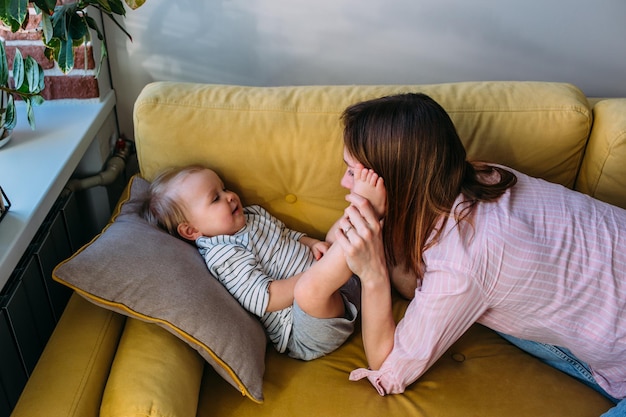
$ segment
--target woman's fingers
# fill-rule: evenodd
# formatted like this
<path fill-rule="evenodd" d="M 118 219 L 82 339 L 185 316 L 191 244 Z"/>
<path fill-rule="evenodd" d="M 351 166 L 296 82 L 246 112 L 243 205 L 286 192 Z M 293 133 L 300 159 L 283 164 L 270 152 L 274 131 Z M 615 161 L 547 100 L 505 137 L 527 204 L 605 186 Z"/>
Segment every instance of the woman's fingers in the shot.
<path fill-rule="evenodd" d="M 380 223 L 371 205 L 368 200 L 364 200 L 363 202 L 359 201 L 359 205 L 351 204 L 345 211 L 345 216 L 349 221 L 351 226 L 355 228 L 361 238 L 369 240 L 380 231 Z M 361 197 L 357 196 L 355 197 L 359 198 Z"/>
<path fill-rule="evenodd" d="M 335 242 L 341 246 L 344 252 L 348 266 L 354 274 L 365 276 L 366 272 L 372 270 L 378 270 L 378 262 L 384 264 L 384 252 L 382 245 L 381 225 L 369 201 L 355 194 L 351 199 L 352 204 L 345 210 L 345 215 L 339 222 L 339 227 L 336 231 L 336 237 Z"/>
<path fill-rule="evenodd" d="M 345 234 L 351 229 L 354 227 L 350 220 L 347 216 L 344 215 L 340 220 L 339 223 L 339 227 L 338 231 L 343 232 L 341 233 Z"/>
<path fill-rule="evenodd" d="M 377 222 L 377 217 L 375 214 L 374 209 L 370 202 L 365 198 L 355 193 L 351 193 L 345 196 L 345 199 L 352 204 L 347 208 L 355 207 L 359 210 L 360 216 L 368 222 Z"/>

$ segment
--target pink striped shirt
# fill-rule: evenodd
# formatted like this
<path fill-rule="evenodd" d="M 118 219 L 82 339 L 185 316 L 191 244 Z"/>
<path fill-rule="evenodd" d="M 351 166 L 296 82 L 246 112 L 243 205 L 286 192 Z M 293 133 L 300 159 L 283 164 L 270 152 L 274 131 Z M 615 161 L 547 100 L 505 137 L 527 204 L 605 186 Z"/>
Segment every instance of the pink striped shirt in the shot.
<path fill-rule="evenodd" d="M 473 217 L 474 228 L 465 221 L 458 227 L 453 220 L 448 221 L 440 242 L 425 252 L 426 273 L 395 333 L 394 348 L 379 370 L 358 369 L 351 373 L 350 379 L 355 380 L 367 377 L 380 394 L 403 392 L 406 386 L 418 379 L 474 322 L 514 336 L 568 348 L 581 360 L 589 364 L 598 383 L 611 395 L 617 398 L 626 398 L 626 211 L 557 185 L 516 172 L 518 183 L 495 202 L 477 204 Z"/>

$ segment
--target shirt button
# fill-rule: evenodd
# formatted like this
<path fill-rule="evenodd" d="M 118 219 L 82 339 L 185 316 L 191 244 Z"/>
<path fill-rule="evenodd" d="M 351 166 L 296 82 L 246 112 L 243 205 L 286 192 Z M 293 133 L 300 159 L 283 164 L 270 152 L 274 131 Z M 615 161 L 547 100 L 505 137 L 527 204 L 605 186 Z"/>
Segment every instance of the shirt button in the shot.
<path fill-rule="evenodd" d="M 296 195 L 292 194 L 287 194 L 285 197 L 285 201 L 290 204 L 296 203 L 297 199 Z"/>

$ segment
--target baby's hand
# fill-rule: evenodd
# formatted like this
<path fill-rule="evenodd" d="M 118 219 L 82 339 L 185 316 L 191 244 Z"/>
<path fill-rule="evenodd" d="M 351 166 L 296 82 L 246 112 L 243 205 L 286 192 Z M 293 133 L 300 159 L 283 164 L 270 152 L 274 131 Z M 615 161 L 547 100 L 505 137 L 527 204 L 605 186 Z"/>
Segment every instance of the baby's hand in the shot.
<path fill-rule="evenodd" d="M 304 236 L 300 238 L 300 242 L 310 248 L 310 249 L 316 260 L 319 260 L 326 252 L 330 246 L 330 242 L 321 241 L 317 239 L 308 236 Z"/>
<path fill-rule="evenodd" d="M 318 260 L 326 253 L 330 246 L 330 243 L 323 241 L 318 241 L 310 247 L 315 259 Z"/>

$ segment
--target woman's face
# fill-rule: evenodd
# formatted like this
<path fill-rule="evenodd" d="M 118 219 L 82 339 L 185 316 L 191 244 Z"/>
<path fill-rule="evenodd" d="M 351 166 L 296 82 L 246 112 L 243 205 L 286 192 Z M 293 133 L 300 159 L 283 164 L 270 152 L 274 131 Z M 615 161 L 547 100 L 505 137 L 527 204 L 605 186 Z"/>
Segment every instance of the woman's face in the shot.
<path fill-rule="evenodd" d="M 346 165 L 346 170 L 341 180 L 340 184 L 345 188 L 351 191 L 353 187 L 354 183 L 354 168 L 363 168 L 363 165 L 359 162 L 349 153 L 344 146 L 343 155 L 344 162 Z"/>

